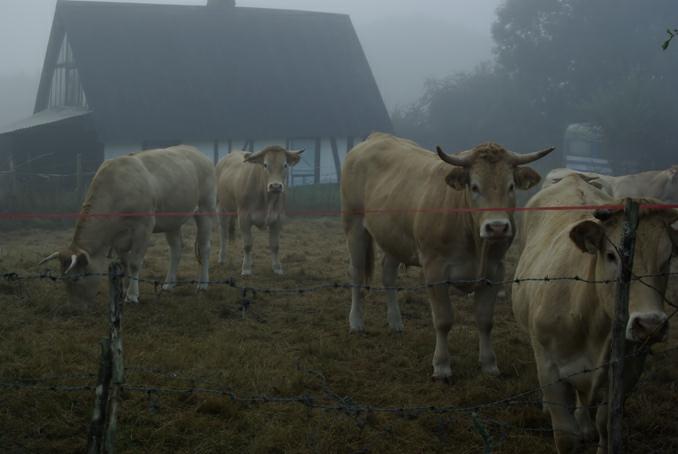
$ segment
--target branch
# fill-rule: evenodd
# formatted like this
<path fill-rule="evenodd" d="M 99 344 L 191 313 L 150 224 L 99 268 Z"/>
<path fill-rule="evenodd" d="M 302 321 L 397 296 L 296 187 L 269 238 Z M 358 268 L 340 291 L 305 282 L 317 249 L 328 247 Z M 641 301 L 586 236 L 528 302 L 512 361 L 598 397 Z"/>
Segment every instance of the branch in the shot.
<path fill-rule="evenodd" d="M 668 38 L 662 45 L 662 49 L 665 50 L 668 48 L 672 40 L 677 36 L 678 36 L 678 29 L 667 29 Z"/>

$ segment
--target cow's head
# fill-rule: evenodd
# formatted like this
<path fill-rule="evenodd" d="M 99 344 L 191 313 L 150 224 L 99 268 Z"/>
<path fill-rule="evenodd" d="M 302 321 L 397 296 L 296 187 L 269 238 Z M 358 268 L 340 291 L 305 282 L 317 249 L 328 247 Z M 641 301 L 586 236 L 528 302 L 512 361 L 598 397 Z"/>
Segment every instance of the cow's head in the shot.
<path fill-rule="evenodd" d="M 84 305 L 91 304 L 94 300 L 98 292 L 100 280 L 96 270 L 88 253 L 81 249 L 74 246 L 66 250 L 54 253 L 42 260 L 40 265 L 53 260 L 58 260 L 61 271 L 61 277 L 65 285 L 68 296 L 70 300 L 73 304 Z"/>
<path fill-rule="evenodd" d="M 650 210 L 642 209 L 636 235 L 635 253 L 632 272 L 634 276 L 630 284 L 629 319 L 626 330 L 626 340 L 640 342 L 656 342 L 664 339 L 668 331 L 667 317 L 663 307 L 671 256 L 678 254 L 678 210 Z M 623 226 L 622 211 L 597 210 L 594 214 L 594 219 L 581 220 L 570 230 L 570 238 L 581 251 L 595 256 L 595 280 L 612 281 L 618 278 L 620 259 L 617 246 L 620 242 Z M 616 294 L 615 285 L 595 284 L 599 299 L 609 317 L 613 320 Z M 640 203 L 659 203 L 655 200 Z"/>
<path fill-rule="evenodd" d="M 442 160 L 454 166 L 450 171 L 446 179 L 448 185 L 459 191 L 466 191 L 468 203 L 471 208 L 514 208 L 516 203 L 516 189 L 526 190 L 538 184 L 541 178 L 536 171 L 523 165 L 537 160 L 549 154 L 554 148 L 547 149 L 526 155 L 517 155 L 494 143 L 487 143 L 454 155 L 445 154 L 439 146 L 437 152 Z M 513 217 L 512 212 L 500 211 L 481 211 L 478 215 L 480 237 L 486 239 L 511 239 L 514 234 Z"/>
<path fill-rule="evenodd" d="M 267 174 L 266 191 L 270 194 L 280 194 L 285 192 L 285 183 L 287 179 L 289 168 L 297 164 L 301 158 L 301 154 L 305 150 L 294 151 L 290 151 L 278 146 L 270 146 L 256 153 L 245 154 L 245 162 L 263 166 Z"/>

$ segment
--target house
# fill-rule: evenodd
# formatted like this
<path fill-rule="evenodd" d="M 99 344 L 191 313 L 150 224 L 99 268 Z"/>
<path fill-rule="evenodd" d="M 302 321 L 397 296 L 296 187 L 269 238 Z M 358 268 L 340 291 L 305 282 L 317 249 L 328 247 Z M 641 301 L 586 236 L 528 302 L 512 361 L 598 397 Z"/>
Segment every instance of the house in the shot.
<path fill-rule="evenodd" d="M 73 173 L 77 166 L 83 172 L 93 171 L 106 159 L 139 150 L 182 143 L 193 145 L 217 160 L 233 149 L 256 150 L 270 144 L 306 149 L 302 163 L 293 169 L 292 185 L 337 181 L 342 158 L 351 145 L 375 130 L 392 131 L 391 123 L 378 88 L 349 16 L 345 15 L 300 11 L 238 7 L 233 0 L 209 0 L 205 6 L 169 5 L 58 0 L 42 72 L 33 117 L 0 130 L 0 153 L 15 166 L 52 173 Z"/>

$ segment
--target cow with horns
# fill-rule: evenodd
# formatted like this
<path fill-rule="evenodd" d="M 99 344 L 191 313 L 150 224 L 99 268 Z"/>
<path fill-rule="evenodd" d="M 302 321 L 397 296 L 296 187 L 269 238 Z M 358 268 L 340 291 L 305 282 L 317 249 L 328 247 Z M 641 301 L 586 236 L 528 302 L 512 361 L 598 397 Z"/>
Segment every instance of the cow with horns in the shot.
<path fill-rule="evenodd" d="M 94 176 L 85 198 L 70 247 L 47 256 L 40 264 L 53 260 L 59 260 L 69 296 L 74 302 L 91 301 L 98 290 L 98 275 L 105 270 L 106 260 L 111 251 L 115 251 L 126 271 L 126 301 L 139 302 L 139 274 L 152 233 L 164 232 L 170 249 L 170 266 L 163 288 L 170 289 L 176 286 L 176 274 L 181 254 L 181 228 L 190 218 L 195 217 L 197 232 L 195 248 L 199 264 L 198 289 L 207 289 L 212 218 L 216 208 L 215 169 L 211 161 L 197 149 L 187 146 L 178 146 L 165 149 L 143 151 L 105 161 Z"/>
<path fill-rule="evenodd" d="M 364 331 L 362 287 L 370 277 L 373 265 L 373 241 L 384 251 L 383 270 L 383 284 L 387 289 L 387 319 L 392 330 L 401 331 L 403 326 L 395 288 L 397 273 L 400 264 L 422 267 L 431 305 L 436 342 L 433 360 L 433 377 L 447 380 L 452 374 L 447 340 L 454 319 L 447 283 L 451 281 L 453 287 L 465 293 L 474 292 L 479 335 L 479 360 L 483 373 L 499 374 L 491 339 L 494 308 L 498 286 L 478 285 L 485 280 L 501 281 L 504 275 L 503 258 L 516 232 L 511 210 L 516 204 L 516 189 L 530 189 L 540 181 L 540 174 L 525 165 L 549 154 L 553 148 L 525 155 L 517 155 L 494 143 L 483 144 L 451 156 L 437 148 L 437 155 L 421 148 L 413 142 L 382 133 L 376 133 L 349 152 L 343 167 L 341 183 L 343 222 L 350 254 L 353 289 L 349 322 L 352 333 Z"/>

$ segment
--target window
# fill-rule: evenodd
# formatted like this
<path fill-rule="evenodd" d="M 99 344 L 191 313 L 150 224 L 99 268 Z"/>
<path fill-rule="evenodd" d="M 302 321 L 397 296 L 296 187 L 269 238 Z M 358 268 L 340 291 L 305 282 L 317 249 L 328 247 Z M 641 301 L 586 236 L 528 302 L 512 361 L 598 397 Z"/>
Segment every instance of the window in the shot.
<path fill-rule="evenodd" d="M 87 107 L 87 102 L 85 94 L 80 81 L 79 73 L 77 69 L 71 47 L 66 36 L 64 36 L 53 73 L 49 99 L 49 107 L 66 106 L 83 107 Z"/>

